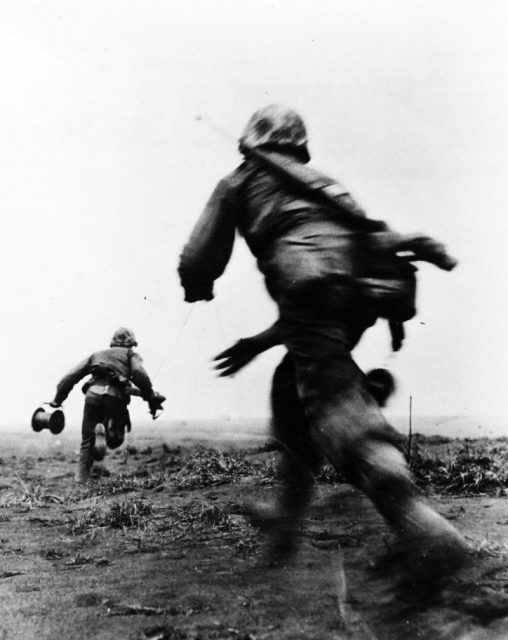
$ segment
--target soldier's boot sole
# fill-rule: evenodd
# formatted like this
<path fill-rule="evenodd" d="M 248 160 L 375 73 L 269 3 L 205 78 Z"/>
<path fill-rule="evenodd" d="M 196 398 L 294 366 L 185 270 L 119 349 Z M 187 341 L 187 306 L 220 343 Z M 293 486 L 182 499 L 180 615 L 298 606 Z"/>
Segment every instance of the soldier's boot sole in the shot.
<path fill-rule="evenodd" d="M 95 461 L 100 461 L 104 459 L 106 452 L 107 448 L 106 435 L 106 430 L 103 424 L 100 423 L 95 426 L 95 439 L 93 452 Z"/>

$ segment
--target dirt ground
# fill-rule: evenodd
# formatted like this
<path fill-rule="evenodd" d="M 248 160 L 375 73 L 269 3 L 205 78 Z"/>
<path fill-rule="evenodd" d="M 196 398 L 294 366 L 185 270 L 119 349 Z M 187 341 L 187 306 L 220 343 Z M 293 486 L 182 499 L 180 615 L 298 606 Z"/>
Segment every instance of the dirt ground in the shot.
<path fill-rule="evenodd" d="M 120 639 L 269 640 L 273 639 L 394 640 L 401 638 L 433 640 L 479 640 L 508 638 L 508 573 L 507 556 L 508 510 L 506 497 L 428 497 L 437 510 L 452 520 L 478 550 L 481 566 L 457 578 L 431 601 L 402 597 L 394 589 L 395 577 L 374 577 L 368 565 L 390 542 L 390 533 L 366 499 L 346 484 L 318 483 L 314 503 L 301 529 L 299 553 L 286 567 L 270 568 L 265 561 L 263 536 L 251 527 L 245 515 L 245 504 L 253 500 L 274 501 L 277 492 L 276 453 L 255 445 L 240 450 L 214 452 L 144 430 L 131 437 L 129 446 L 107 456 L 104 466 L 111 475 L 98 478 L 90 487 L 81 488 L 73 482 L 79 438 L 66 432 L 57 438 L 46 432 L 6 438 L 0 462 L 0 534 L 2 565 L 0 569 L 0 639 Z"/>

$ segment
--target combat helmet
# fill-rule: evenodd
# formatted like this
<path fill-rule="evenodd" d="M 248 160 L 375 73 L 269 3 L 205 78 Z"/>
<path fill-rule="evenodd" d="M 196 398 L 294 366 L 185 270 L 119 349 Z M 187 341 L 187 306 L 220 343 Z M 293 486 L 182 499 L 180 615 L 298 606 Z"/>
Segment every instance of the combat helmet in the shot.
<path fill-rule="evenodd" d="M 120 327 L 115 331 L 111 340 L 110 347 L 136 347 L 137 343 L 133 331 L 129 329 L 124 327 Z"/>
<path fill-rule="evenodd" d="M 274 150 L 288 150 L 294 152 L 302 162 L 309 162 L 310 156 L 307 145 L 308 141 L 306 127 L 300 115 L 293 110 L 283 105 L 272 104 L 256 111 L 249 120 L 239 140 L 239 151 L 246 154 L 249 149 L 260 147 L 270 148 Z"/>

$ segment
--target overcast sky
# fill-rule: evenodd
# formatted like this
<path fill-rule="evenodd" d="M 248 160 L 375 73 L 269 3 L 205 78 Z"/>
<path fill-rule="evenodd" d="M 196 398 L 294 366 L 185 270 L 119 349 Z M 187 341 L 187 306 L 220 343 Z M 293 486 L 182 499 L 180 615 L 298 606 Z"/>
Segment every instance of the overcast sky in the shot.
<path fill-rule="evenodd" d="M 313 165 L 338 177 L 374 217 L 383 218 L 400 230 L 424 231 L 444 241 L 461 264 L 451 275 L 428 266 L 420 268 L 419 316 L 408 324 L 407 346 L 396 358 L 390 357 L 388 333 L 382 323 L 371 331 L 355 354 L 363 368 L 390 365 L 400 381 L 392 412 L 406 413 L 409 394 L 419 414 L 505 414 L 508 373 L 508 309 L 506 279 L 508 140 L 508 7 L 504 1 L 356 0 L 201 0 L 115 0 L 0 0 L 0 114 L 2 245 L 0 256 L 2 311 L 0 315 L 2 365 L 0 424 L 25 422 L 40 401 L 51 399 L 58 379 L 72 366 L 93 351 L 106 347 L 116 326 L 130 326 L 138 336 L 139 350 L 157 388 L 168 397 L 165 418 L 266 416 L 270 376 L 283 350 L 267 353 L 233 380 L 216 380 L 208 360 L 235 339 L 266 327 L 275 317 L 275 310 L 241 238 L 225 276 L 217 283 L 214 303 L 185 305 L 175 271 L 180 250 L 216 182 L 240 162 L 235 142 L 253 110 L 278 101 L 299 110 L 307 123 Z M 66 405 L 68 420 L 78 420 L 83 397 L 77 388 Z M 138 400 L 133 415 L 147 416 Z"/>

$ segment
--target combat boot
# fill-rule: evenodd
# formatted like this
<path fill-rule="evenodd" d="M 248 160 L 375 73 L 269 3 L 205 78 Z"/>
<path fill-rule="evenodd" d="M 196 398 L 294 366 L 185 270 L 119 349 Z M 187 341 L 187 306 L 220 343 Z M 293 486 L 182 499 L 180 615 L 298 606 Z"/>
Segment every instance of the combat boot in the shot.
<path fill-rule="evenodd" d="M 81 448 L 79 458 L 78 464 L 78 468 L 75 475 L 75 482 L 82 484 L 86 484 L 88 481 L 90 476 L 90 472 L 93 462 L 93 455 L 91 450 L 87 448 L 88 449 Z"/>
<path fill-rule="evenodd" d="M 109 419 L 105 425 L 106 429 L 106 442 L 107 448 L 111 449 L 115 449 L 119 447 L 123 444 L 125 437 L 125 425 L 121 424 L 115 424 L 113 420 Z"/>
<path fill-rule="evenodd" d="M 103 424 L 99 423 L 95 426 L 95 438 L 93 450 L 93 456 L 94 460 L 99 461 L 103 460 L 105 456 L 107 447 L 106 438 L 106 430 Z"/>
<path fill-rule="evenodd" d="M 269 536 L 268 544 L 264 556 L 264 561 L 268 566 L 277 567 L 285 565 L 296 552 L 297 548 L 296 539 L 296 522 L 286 514 L 266 504 L 258 503 L 259 504 L 249 506 L 247 510 L 247 514 L 252 525 Z"/>

